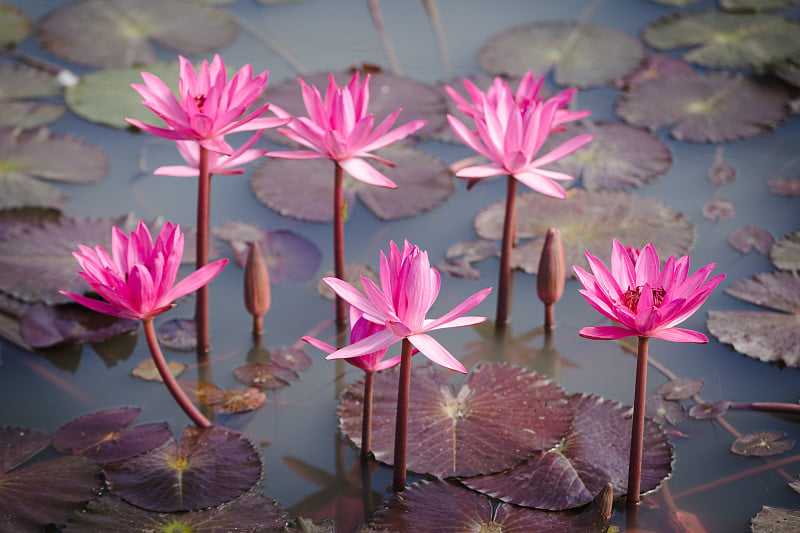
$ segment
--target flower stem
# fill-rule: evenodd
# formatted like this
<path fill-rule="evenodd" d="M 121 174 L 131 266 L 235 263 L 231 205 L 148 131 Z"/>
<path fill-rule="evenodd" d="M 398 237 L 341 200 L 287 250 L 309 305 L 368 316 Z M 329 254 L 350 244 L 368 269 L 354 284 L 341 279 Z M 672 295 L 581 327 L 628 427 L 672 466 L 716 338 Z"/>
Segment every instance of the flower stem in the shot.
<path fill-rule="evenodd" d="M 734 403 L 730 405 L 730 409 L 762 411 L 775 413 L 800 414 L 800 404 L 796 404 L 777 402 L 756 402 L 752 403 Z"/>
<path fill-rule="evenodd" d="M 404 338 L 402 342 L 402 347 L 398 393 L 396 422 L 394 456 L 393 488 L 394 492 L 400 492 L 404 490 L 406 483 L 406 460 L 408 413 L 410 392 L 411 364 L 413 346 L 408 339 Z"/>
<path fill-rule="evenodd" d="M 197 209 L 196 248 L 196 268 L 199 269 L 208 263 L 208 252 L 210 205 L 210 174 L 208 166 L 209 151 L 200 145 Z M 209 300 L 208 285 L 205 284 L 197 290 L 195 319 L 197 326 L 197 353 L 207 353 L 210 347 L 209 314 Z"/>
<path fill-rule="evenodd" d="M 158 343 L 156 334 L 152 319 L 146 319 L 142 321 L 146 339 L 149 348 L 154 362 L 160 375 L 164 383 L 178 404 L 194 423 L 200 427 L 208 427 L 212 425 L 211 423 L 190 400 L 181 388 L 171 373 Z"/>
<path fill-rule="evenodd" d="M 645 417 L 646 386 L 647 372 L 647 361 L 649 337 L 639 336 L 638 341 L 635 392 L 630 451 L 630 457 L 627 488 L 627 512 L 635 514 L 640 499 L 640 491 L 644 425 Z"/>
<path fill-rule="evenodd" d="M 498 336 L 504 333 L 508 320 L 510 301 L 511 270 L 510 265 L 510 257 L 516 230 L 516 214 L 515 203 L 517 192 L 517 180 L 512 176 L 507 176 L 507 195 L 500 263 L 497 308 L 495 324 L 495 331 Z"/>
<path fill-rule="evenodd" d="M 343 224 L 344 220 L 343 205 L 343 168 L 336 162 L 335 171 L 334 200 L 333 208 L 334 212 L 334 261 L 335 277 L 346 282 L 345 269 L 344 246 L 344 229 Z M 336 317 L 337 331 L 342 331 L 345 327 L 347 314 L 345 302 L 342 298 L 336 295 Z"/>
<path fill-rule="evenodd" d="M 364 460 L 368 457 L 371 451 L 372 410 L 373 404 L 373 394 L 374 372 L 365 372 L 364 390 L 363 397 L 362 427 L 361 456 Z"/>
<path fill-rule="evenodd" d="M 552 332 L 554 328 L 555 324 L 554 315 L 554 304 L 552 303 L 546 304 L 544 306 L 544 317 L 545 315 L 544 323 L 544 330 L 547 332 Z"/>

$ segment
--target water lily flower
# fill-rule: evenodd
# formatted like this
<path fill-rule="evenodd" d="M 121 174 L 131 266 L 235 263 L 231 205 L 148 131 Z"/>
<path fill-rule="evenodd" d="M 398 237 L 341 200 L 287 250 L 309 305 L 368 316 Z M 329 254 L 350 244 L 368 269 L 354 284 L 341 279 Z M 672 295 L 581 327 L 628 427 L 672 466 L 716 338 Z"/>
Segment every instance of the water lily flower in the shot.
<path fill-rule="evenodd" d="M 127 236 L 115 226 L 112 230 L 112 253 L 111 257 L 100 245 L 93 249 L 79 244 L 80 253 L 72 252 L 83 270 L 77 272 L 103 300 L 99 300 L 63 291 L 59 292 L 82 305 L 99 312 L 122 318 L 149 320 L 171 308 L 175 300 L 204 286 L 223 269 L 228 259 L 217 260 L 199 269 L 175 284 L 176 278 L 183 254 L 184 238 L 179 226 L 169 222 L 163 226 L 154 244 L 146 225 L 140 221 L 137 229 Z"/>
<path fill-rule="evenodd" d="M 174 140 L 194 140 L 210 151 L 230 155 L 235 151 L 225 140 L 224 136 L 229 133 L 258 130 L 281 126 L 289 122 L 290 118 L 260 117 L 269 107 L 268 102 L 242 117 L 246 109 L 258 99 L 267 85 L 268 75 L 266 70 L 254 78 L 251 64 L 246 64 L 228 81 L 224 60 L 216 54 L 210 65 L 204 60 L 198 73 L 186 58 L 179 56 L 179 88 L 180 100 L 176 99 L 171 89 L 158 77 L 148 72 L 140 73 L 145 85 L 137 84 L 130 85 L 145 99 L 141 102 L 162 119 L 167 127 L 156 127 L 131 118 L 124 119 L 129 123 L 153 135 Z"/>
<path fill-rule="evenodd" d="M 363 83 L 359 83 L 359 73 L 355 72 L 348 85 L 339 88 L 331 73 L 324 100 L 316 86 L 308 87 L 302 79 L 298 79 L 302 89 L 302 95 L 309 117 L 298 117 L 277 132 L 311 150 L 276 151 L 270 152 L 269 157 L 293 159 L 327 158 L 333 160 L 354 178 L 369 184 L 396 189 L 396 184 L 363 159 L 373 159 L 393 168 L 394 164 L 370 152 L 395 143 L 425 126 L 426 120 L 416 120 L 391 130 L 402 109 L 392 113 L 373 129 L 374 116 L 367 113 L 370 75 L 365 76 Z M 270 110 L 278 117 L 291 118 L 285 110 L 273 105 Z"/>
<path fill-rule="evenodd" d="M 577 266 L 572 266 L 584 288 L 580 292 L 591 306 L 605 316 L 617 322 L 617 326 L 586 327 L 580 330 L 580 336 L 591 339 L 616 339 L 633 336 L 658 338 L 678 342 L 705 343 L 709 340 L 700 332 L 676 327 L 695 312 L 724 278 L 725 273 L 707 279 L 717 263 L 708 264 L 687 278 L 690 260 L 688 254 L 676 260 L 674 256 L 670 256 L 661 269 L 657 252 L 652 242 L 643 248 L 634 262 L 628 250 L 614 239 L 610 270 L 592 254 L 585 252 L 594 276 Z"/>
<path fill-rule="evenodd" d="M 378 351 L 404 339 L 408 341 L 430 360 L 446 368 L 466 374 L 464 366 L 447 350 L 427 333 L 437 329 L 470 326 L 486 321 L 486 317 L 474 316 L 463 316 L 487 297 L 492 288 L 479 291 L 438 319 L 427 319 L 426 315 L 438 296 L 440 288 L 440 277 L 438 271 L 430 266 L 427 253 L 405 240 L 402 252 L 392 240 L 388 258 L 381 250 L 380 267 L 380 288 L 371 280 L 362 276 L 361 280 L 365 295 L 341 279 L 329 277 L 323 279 L 339 296 L 362 313 L 364 319 L 386 327 L 369 336 L 330 354 L 326 359 L 358 357 Z"/>
<path fill-rule="evenodd" d="M 255 134 L 229 156 L 215 152 L 208 152 L 208 174 L 233 175 L 241 174 L 246 171 L 242 168 L 235 167 L 248 163 L 261 157 L 267 153 L 268 149 L 250 149 L 261 136 L 264 130 Z M 197 141 L 187 140 L 179 140 L 175 142 L 179 152 L 187 164 L 181 165 L 161 166 L 154 171 L 153 175 L 164 175 L 180 177 L 198 177 L 200 162 L 200 145 Z"/>

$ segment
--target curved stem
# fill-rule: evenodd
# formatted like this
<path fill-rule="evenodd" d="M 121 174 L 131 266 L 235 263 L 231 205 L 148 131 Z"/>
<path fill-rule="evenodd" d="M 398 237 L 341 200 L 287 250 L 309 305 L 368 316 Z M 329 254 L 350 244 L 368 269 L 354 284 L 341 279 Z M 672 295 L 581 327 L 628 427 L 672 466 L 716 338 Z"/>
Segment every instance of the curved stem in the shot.
<path fill-rule="evenodd" d="M 406 460 L 408 413 L 410 390 L 411 368 L 412 351 L 413 347 L 410 341 L 404 337 L 402 347 L 398 393 L 395 437 L 393 483 L 393 492 L 400 492 L 404 490 L 406 483 Z"/>
<path fill-rule="evenodd" d="M 800 404 L 794 404 L 778 402 L 756 402 L 752 403 L 734 403 L 730 405 L 730 409 L 749 410 L 791 414 L 800 414 Z"/>
<path fill-rule="evenodd" d="M 515 203 L 517 192 L 517 180 L 510 174 L 507 178 L 507 195 L 500 263 L 497 308 L 495 324 L 495 331 L 497 335 L 503 334 L 507 325 L 510 302 L 510 290 L 511 280 L 510 257 L 516 230 L 516 216 Z"/>
<path fill-rule="evenodd" d="M 152 319 L 142 320 L 146 339 L 154 362 L 158 371 L 161 376 L 164 383 L 178 404 L 194 423 L 200 427 L 208 427 L 212 425 L 211 423 L 190 400 L 181 388 L 174 377 L 169 370 L 168 366 L 158 343 L 155 330 Z"/>
<path fill-rule="evenodd" d="M 196 251 L 196 268 L 199 269 L 208 263 L 208 250 L 210 207 L 210 175 L 208 167 L 209 154 L 207 149 L 200 146 L 198 187 L 197 208 Z M 210 347 L 209 316 L 209 301 L 208 284 L 197 289 L 195 320 L 197 325 L 197 353 L 207 353 Z"/>
<path fill-rule="evenodd" d="M 343 168 L 336 162 L 335 171 L 334 198 L 333 210 L 334 208 L 334 245 L 335 277 L 346 282 L 345 270 L 344 247 L 344 231 L 343 224 L 344 220 L 343 191 Z M 345 301 L 337 295 L 336 298 L 336 317 L 337 331 L 343 331 L 345 327 L 347 315 Z"/>
<path fill-rule="evenodd" d="M 640 484 L 645 414 L 647 361 L 649 338 L 640 336 L 638 340 L 635 393 L 632 426 L 630 454 L 627 489 L 627 512 L 635 511 L 640 499 Z"/>
<path fill-rule="evenodd" d="M 365 459 L 368 457 L 371 451 L 372 412 L 373 402 L 373 394 L 374 372 L 365 372 L 365 377 L 363 399 L 362 424 L 361 457 Z"/>

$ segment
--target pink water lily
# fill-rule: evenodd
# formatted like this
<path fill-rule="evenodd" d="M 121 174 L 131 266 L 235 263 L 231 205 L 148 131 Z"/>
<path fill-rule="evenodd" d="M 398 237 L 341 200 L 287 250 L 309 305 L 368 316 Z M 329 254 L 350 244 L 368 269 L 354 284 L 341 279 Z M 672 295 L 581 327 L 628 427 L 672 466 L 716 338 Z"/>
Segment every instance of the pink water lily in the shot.
<path fill-rule="evenodd" d="M 228 259 L 220 259 L 201 268 L 175 284 L 184 249 L 184 238 L 179 226 L 168 223 L 163 227 L 154 244 L 146 225 L 140 221 L 137 229 L 127 236 L 115 226 L 112 230 L 112 253 L 111 257 L 100 245 L 93 249 L 79 244 L 80 253 L 72 252 L 83 270 L 77 272 L 103 300 L 99 300 L 63 291 L 59 291 L 78 303 L 96 311 L 118 317 L 147 320 L 168 310 L 176 299 L 194 291 L 205 285 L 221 271 Z"/>
<path fill-rule="evenodd" d="M 145 85 L 135 84 L 130 85 L 145 99 L 141 102 L 166 123 L 166 127 L 153 126 L 131 118 L 124 119 L 129 123 L 151 134 L 168 139 L 196 141 L 210 151 L 230 155 L 235 151 L 225 140 L 224 136 L 229 133 L 278 127 L 289 122 L 290 118 L 260 117 L 269 107 L 268 102 L 242 117 L 248 107 L 258 99 L 267 85 L 268 75 L 267 70 L 254 78 L 251 64 L 246 64 L 228 81 L 224 60 L 216 54 L 210 65 L 204 60 L 198 73 L 186 58 L 179 56 L 179 100 L 175 98 L 171 89 L 158 77 L 148 72 L 140 73 Z"/>
<path fill-rule="evenodd" d="M 225 155 L 215 152 L 208 152 L 208 168 L 209 174 L 231 175 L 242 174 L 246 170 L 237 167 L 257 159 L 267 153 L 267 149 L 250 149 L 260 137 L 264 131 L 262 130 L 253 135 L 240 147 L 230 155 Z M 197 141 L 185 140 L 179 140 L 175 142 L 179 152 L 188 165 L 175 165 L 158 167 L 153 173 L 157 175 L 164 175 L 180 177 L 198 177 L 200 162 L 200 145 Z"/>
<path fill-rule="evenodd" d="M 634 336 L 659 338 L 667 341 L 701 343 L 709 342 L 707 337 L 700 332 L 676 327 L 695 312 L 724 278 L 725 273 L 707 279 L 716 264 L 708 264 L 688 277 L 690 257 L 686 255 L 678 259 L 671 255 L 661 269 L 657 252 L 652 243 L 643 248 L 634 262 L 628 250 L 614 239 L 610 270 L 592 254 L 585 252 L 594 276 L 577 266 L 573 268 L 584 288 L 580 291 L 589 304 L 602 314 L 618 323 L 618 326 L 585 327 L 578 332 L 585 338 L 605 340 Z"/>
<path fill-rule="evenodd" d="M 474 316 L 463 316 L 486 298 L 492 288 L 487 288 L 469 297 L 455 308 L 438 319 L 427 319 L 426 315 L 437 298 L 440 288 L 440 277 L 438 271 L 430 266 L 427 253 L 405 241 L 402 251 L 391 241 L 388 259 L 382 251 L 380 261 L 380 288 L 372 280 L 361 276 L 364 295 L 349 284 L 336 278 L 328 277 L 323 279 L 339 296 L 362 313 L 363 318 L 384 327 L 375 333 L 330 354 L 327 359 L 358 357 L 375 352 L 407 338 L 412 345 L 433 362 L 457 372 L 466 373 L 464 366 L 447 350 L 427 333 L 437 329 L 470 326 L 486 321 L 486 317 Z"/>
<path fill-rule="evenodd" d="M 426 120 L 416 120 L 391 130 L 402 109 L 392 113 L 373 129 L 374 115 L 366 113 L 369 102 L 369 75 L 365 76 L 363 83 L 359 83 L 359 73 L 355 72 L 348 85 L 339 88 L 331 73 L 324 100 L 316 86 L 309 87 L 299 78 L 303 100 L 309 117 L 297 117 L 285 128 L 278 130 L 282 135 L 311 150 L 278 151 L 270 152 L 269 157 L 293 159 L 327 158 L 333 160 L 354 178 L 369 184 L 396 189 L 396 184 L 363 159 L 373 159 L 393 168 L 394 164 L 370 152 L 395 143 L 425 126 Z M 274 104 L 270 109 L 277 117 L 290 118 L 289 114 Z"/>

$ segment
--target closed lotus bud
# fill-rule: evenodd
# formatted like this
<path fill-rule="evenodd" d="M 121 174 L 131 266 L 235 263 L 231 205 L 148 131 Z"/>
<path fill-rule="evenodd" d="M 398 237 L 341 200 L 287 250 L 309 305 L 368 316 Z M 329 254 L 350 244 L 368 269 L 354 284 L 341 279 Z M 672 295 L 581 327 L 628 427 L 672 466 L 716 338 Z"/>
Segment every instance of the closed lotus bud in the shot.
<path fill-rule="evenodd" d="M 260 330 L 260 319 L 269 309 L 271 305 L 271 290 L 268 270 L 260 249 L 259 243 L 249 243 L 248 248 L 248 253 L 244 275 L 244 296 L 245 306 L 259 324 L 254 323 L 254 329 Z"/>
<path fill-rule="evenodd" d="M 540 258 L 537 275 L 537 292 L 540 299 L 544 304 L 551 305 L 558 301 L 562 296 L 565 288 L 566 270 L 564 251 L 560 231 L 555 228 L 550 228 L 547 233 Z"/>

